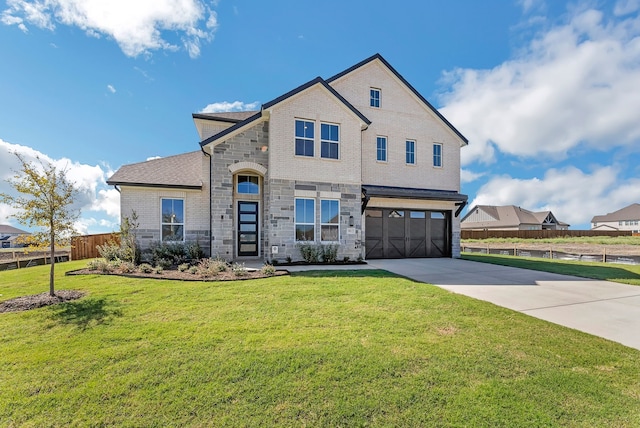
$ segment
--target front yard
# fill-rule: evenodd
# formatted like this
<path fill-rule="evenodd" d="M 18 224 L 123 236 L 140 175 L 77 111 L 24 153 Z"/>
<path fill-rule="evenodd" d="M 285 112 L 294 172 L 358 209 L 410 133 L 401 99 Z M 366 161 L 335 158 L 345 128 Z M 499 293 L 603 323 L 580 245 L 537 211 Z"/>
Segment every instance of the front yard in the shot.
<path fill-rule="evenodd" d="M 57 266 L 57 289 L 85 291 L 83 299 L 30 311 L 0 314 L 0 426 L 66 426 L 70 425 L 159 426 L 640 426 L 640 351 L 381 271 L 312 272 L 255 280 L 216 282 L 187 282 L 105 276 L 64 276 L 64 271 L 82 268 L 87 262 L 68 262 Z M 0 301 L 46 291 L 48 266 L 0 272 Z"/>

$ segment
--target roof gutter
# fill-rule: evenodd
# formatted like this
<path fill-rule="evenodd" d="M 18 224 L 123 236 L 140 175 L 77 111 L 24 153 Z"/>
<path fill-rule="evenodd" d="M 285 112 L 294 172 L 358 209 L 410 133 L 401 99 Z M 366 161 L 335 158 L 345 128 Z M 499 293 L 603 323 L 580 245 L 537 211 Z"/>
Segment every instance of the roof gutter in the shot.
<path fill-rule="evenodd" d="M 203 146 L 201 146 L 201 150 L 205 156 L 209 157 L 209 191 L 210 193 L 208 201 L 209 219 L 208 225 L 209 233 L 209 256 L 211 256 L 213 248 L 212 237 L 212 209 L 211 205 L 212 199 L 212 154 L 207 153 Z"/>

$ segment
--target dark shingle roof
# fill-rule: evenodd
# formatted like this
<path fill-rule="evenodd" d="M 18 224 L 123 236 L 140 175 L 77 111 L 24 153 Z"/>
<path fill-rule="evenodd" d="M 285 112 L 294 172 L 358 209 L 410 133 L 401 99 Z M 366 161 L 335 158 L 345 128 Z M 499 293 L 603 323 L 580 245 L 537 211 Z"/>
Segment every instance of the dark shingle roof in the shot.
<path fill-rule="evenodd" d="M 19 229 L 9 225 L 0 225 L 0 235 L 4 235 L 25 234 L 30 234 L 30 233 Z"/>
<path fill-rule="evenodd" d="M 605 215 L 600 215 L 594 216 L 591 222 L 593 223 L 602 222 L 610 222 L 630 220 L 640 220 L 640 203 L 635 203 L 621 209 Z"/>
<path fill-rule="evenodd" d="M 188 189 L 202 189 L 202 157 L 205 155 L 200 151 L 196 151 L 183 154 L 161 158 L 123 166 L 107 180 L 107 184 L 112 185 L 118 185 L 152 187 L 164 187 Z"/>
<path fill-rule="evenodd" d="M 523 224 L 528 224 L 537 225 L 542 224 L 549 214 L 554 218 L 553 214 L 549 211 L 533 212 L 517 206 L 512 205 L 502 206 L 477 205 L 471 208 L 461 221 L 462 228 L 499 227 L 516 227 Z M 464 221 L 478 209 L 482 210 L 496 220 L 490 221 L 484 221 L 478 222 Z M 556 219 L 557 225 L 569 226 L 567 223 L 561 222 Z"/>

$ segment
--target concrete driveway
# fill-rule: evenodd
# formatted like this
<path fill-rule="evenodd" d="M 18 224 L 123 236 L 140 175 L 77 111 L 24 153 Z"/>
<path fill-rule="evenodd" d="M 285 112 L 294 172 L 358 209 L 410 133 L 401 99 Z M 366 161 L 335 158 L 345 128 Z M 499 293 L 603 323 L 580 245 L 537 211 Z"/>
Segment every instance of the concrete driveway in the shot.
<path fill-rule="evenodd" d="M 636 286 L 535 271 L 456 259 L 396 259 L 367 261 L 371 267 L 382 269 L 422 282 L 430 283 L 450 291 L 486 301 L 542 319 L 614 341 L 640 350 L 640 286 Z"/>

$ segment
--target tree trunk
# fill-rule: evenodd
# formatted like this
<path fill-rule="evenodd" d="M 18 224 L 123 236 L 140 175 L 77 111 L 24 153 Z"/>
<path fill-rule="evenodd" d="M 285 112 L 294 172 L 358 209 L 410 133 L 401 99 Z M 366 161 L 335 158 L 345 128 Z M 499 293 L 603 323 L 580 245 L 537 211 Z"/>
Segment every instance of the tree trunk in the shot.
<path fill-rule="evenodd" d="M 53 226 L 51 230 L 52 230 L 50 238 L 51 243 L 50 244 L 50 284 L 50 288 L 49 292 L 50 296 L 55 296 L 54 283 L 54 278 L 55 256 L 55 235 L 53 231 Z"/>

